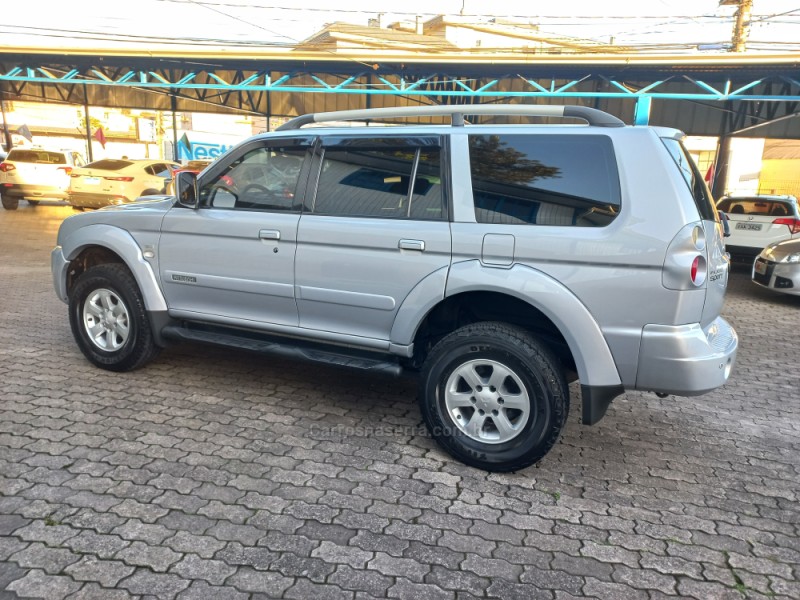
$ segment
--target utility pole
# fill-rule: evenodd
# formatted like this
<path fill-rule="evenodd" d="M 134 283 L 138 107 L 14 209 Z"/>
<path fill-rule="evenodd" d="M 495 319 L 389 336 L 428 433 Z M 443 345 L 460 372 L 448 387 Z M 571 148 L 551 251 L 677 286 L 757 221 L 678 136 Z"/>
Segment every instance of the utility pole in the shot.
<path fill-rule="evenodd" d="M 727 182 L 731 151 L 732 137 L 725 125 L 731 121 L 724 116 L 722 130 L 718 143 L 712 194 L 714 198 L 719 198 L 727 192 Z M 736 17 L 733 30 L 731 52 L 745 52 L 750 29 L 753 0 L 720 0 L 719 6 L 737 6 Z"/>
<path fill-rule="evenodd" d="M 753 0 L 720 0 L 719 6 L 737 6 L 736 19 L 733 31 L 731 52 L 745 52 L 750 29 Z"/>

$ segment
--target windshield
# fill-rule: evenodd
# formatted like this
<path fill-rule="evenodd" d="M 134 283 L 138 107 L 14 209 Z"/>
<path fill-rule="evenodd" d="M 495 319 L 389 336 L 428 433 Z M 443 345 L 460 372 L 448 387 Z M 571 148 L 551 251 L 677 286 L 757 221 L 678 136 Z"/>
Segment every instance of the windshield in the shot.
<path fill-rule="evenodd" d="M 5 160 L 23 163 L 52 164 L 60 164 L 62 165 L 67 163 L 64 153 L 58 152 L 51 152 L 43 150 L 16 149 L 12 149 Z"/>

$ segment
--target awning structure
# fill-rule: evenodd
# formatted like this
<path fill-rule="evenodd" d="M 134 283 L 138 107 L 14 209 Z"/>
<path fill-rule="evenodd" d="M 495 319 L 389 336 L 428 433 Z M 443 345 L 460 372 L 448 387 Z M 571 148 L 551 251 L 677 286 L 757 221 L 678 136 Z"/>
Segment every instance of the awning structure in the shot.
<path fill-rule="evenodd" d="M 491 102 L 582 104 L 608 111 L 626 121 L 675 127 L 694 135 L 719 135 L 736 131 L 746 137 L 800 138 L 800 119 L 795 118 L 800 102 L 800 56 L 730 54 L 665 56 L 634 54 L 549 54 L 465 51 L 444 46 L 426 52 L 349 50 L 345 53 L 310 49 L 173 46 L 144 52 L 132 49 L 65 49 L 57 54 L 50 50 L 31 48 L 0 48 L 0 89 L 5 99 L 172 111 L 227 112 L 289 117 L 310 112 L 420 104 L 473 104 Z"/>

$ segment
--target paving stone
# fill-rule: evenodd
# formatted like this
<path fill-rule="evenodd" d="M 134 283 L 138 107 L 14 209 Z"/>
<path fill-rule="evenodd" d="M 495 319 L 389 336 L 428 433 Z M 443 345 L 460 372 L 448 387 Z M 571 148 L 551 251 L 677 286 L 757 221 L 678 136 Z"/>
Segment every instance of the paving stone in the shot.
<path fill-rule="evenodd" d="M 30 523 L 30 519 L 26 519 L 19 515 L 13 514 L 5 515 L 0 513 L 0 536 L 6 536 Z"/>
<path fill-rule="evenodd" d="M 96 583 L 85 583 L 80 590 L 71 595 L 67 596 L 66 600 L 133 600 L 138 597 L 134 596 L 125 590 L 117 589 L 110 589 L 104 588 Z"/>
<path fill-rule="evenodd" d="M 118 552 L 115 556 L 116 560 L 121 560 L 130 565 L 139 566 L 145 566 L 157 572 L 166 572 L 172 564 L 176 563 L 181 559 L 182 555 L 173 551 L 169 548 L 158 546 L 151 546 L 139 541 L 135 541 L 129 546 Z"/>
<path fill-rule="evenodd" d="M 126 519 L 115 514 L 98 512 L 88 508 L 83 508 L 73 515 L 64 518 L 62 523 L 67 524 L 83 529 L 91 529 L 99 533 L 104 534 L 110 533 L 113 529 L 125 523 Z"/>
<path fill-rule="evenodd" d="M 163 541 L 163 544 L 180 553 L 194 553 L 205 559 L 212 559 L 215 553 L 225 547 L 226 543 L 209 536 L 197 535 L 183 531 L 179 531 L 173 536 Z"/>
<path fill-rule="evenodd" d="M 680 578 L 677 587 L 678 592 L 681 596 L 698 600 L 742 600 L 742 594 L 736 589 L 728 587 L 716 582 L 708 582 L 698 581 L 687 578 Z"/>
<path fill-rule="evenodd" d="M 16 563 L 21 567 L 31 569 L 39 569 L 50 575 L 55 575 L 60 574 L 65 567 L 80 560 L 81 556 L 72 552 L 68 549 L 48 547 L 41 543 L 34 543 L 10 556 L 9 560 Z"/>
<path fill-rule="evenodd" d="M 362 568 L 376 555 L 372 552 L 368 552 L 355 547 L 339 545 L 328 541 L 322 541 L 320 545 L 312 551 L 311 556 L 315 557 L 334 564 L 347 564 L 354 568 Z"/>
<path fill-rule="evenodd" d="M 237 542 L 231 542 L 215 554 L 214 558 L 225 562 L 231 565 L 239 565 L 248 566 L 258 570 L 267 570 L 272 563 L 278 556 L 277 552 L 273 552 L 266 548 L 244 546 Z"/>
<path fill-rule="evenodd" d="M 120 537 L 126 540 L 138 540 L 143 541 L 151 545 L 156 545 L 160 544 L 166 539 L 175 533 L 161 524 L 144 523 L 136 519 L 129 519 L 123 524 L 113 529 L 111 533 Z"/>
<path fill-rule="evenodd" d="M 357 535 L 357 531 L 337 524 L 331 524 L 321 523 L 314 521 L 308 521 L 294 532 L 297 534 L 313 540 L 329 541 L 342 546 L 347 545 L 352 538 Z"/>
<path fill-rule="evenodd" d="M 130 545 L 130 541 L 125 540 L 116 535 L 99 534 L 92 531 L 85 530 L 80 532 L 77 536 L 70 538 L 63 544 L 73 550 L 73 552 L 85 554 L 94 554 L 101 558 L 106 559 L 113 557 L 117 552 Z"/>
<path fill-rule="evenodd" d="M 71 565 L 64 569 L 64 573 L 77 581 L 82 581 L 97 582 L 102 586 L 108 588 L 112 588 L 116 586 L 119 581 L 134 572 L 135 568 L 127 565 L 119 561 L 111 560 L 100 560 L 93 556 L 84 556 L 82 560 Z"/>
<path fill-rule="evenodd" d="M 0 598 L 4 599 L 3 590 L 7 589 L 6 586 L 12 582 L 23 578 L 28 572 L 28 570 L 20 567 L 14 563 L 8 562 L 0 562 Z M 10 596 L 9 600 L 13 600 L 16 598 L 10 592 L 5 595 Z"/>
<path fill-rule="evenodd" d="M 161 495 L 153 500 L 152 503 L 168 509 L 182 511 L 188 513 L 195 513 L 201 508 L 209 503 L 209 500 L 193 496 L 180 494 L 172 490 L 167 490 Z"/>
<path fill-rule="evenodd" d="M 175 531 L 189 531 L 195 534 L 205 534 L 206 531 L 218 523 L 217 522 L 202 515 L 186 514 L 178 510 L 172 510 L 166 515 L 158 519 L 157 523 Z"/>
<path fill-rule="evenodd" d="M 388 575 L 398 577 L 403 577 L 415 582 L 422 582 L 425 576 L 430 570 L 430 566 L 422 564 L 411 558 L 399 558 L 393 557 L 385 553 L 379 552 L 367 563 L 367 568 L 377 571 L 384 575 Z"/>
<path fill-rule="evenodd" d="M 248 567 L 240 567 L 235 574 L 230 577 L 226 583 L 233 586 L 241 591 L 249 592 L 262 593 L 271 598 L 276 598 L 283 597 L 284 592 L 294 583 L 294 579 L 272 572 L 258 571 Z"/>
<path fill-rule="evenodd" d="M 193 554 L 188 554 L 179 562 L 175 564 L 170 568 L 170 572 L 175 573 L 186 579 L 193 580 L 202 579 L 207 581 L 213 585 L 222 585 L 227 577 L 236 572 L 236 567 L 231 566 L 220 560 L 211 560 L 200 558 Z"/>
<path fill-rule="evenodd" d="M 491 578 L 480 577 L 468 571 L 456 570 L 452 570 L 439 566 L 432 566 L 430 571 L 424 578 L 425 583 L 433 584 L 445 590 L 449 590 L 455 592 L 466 592 L 478 597 L 482 597 L 490 584 Z"/>
<path fill-rule="evenodd" d="M 57 546 L 61 544 L 66 540 L 77 535 L 79 531 L 64 525 L 47 525 L 44 520 L 37 520 L 19 528 L 12 533 L 24 541 L 39 541 L 50 546 Z"/>
<path fill-rule="evenodd" d="M 601 581 L 587 576 L 583 591 L 585 595 L 601 598 L 612 598 L 622 600 L 648 600 L 648 594 L 644 591 L 631 588 L 626 585 Z"/>
<path fill-rule="evenodd" d="M 155 573 L 145 569 L 137 569 L 134 574 L 118 583 L 119 587 L 129 590 L 131 593 L 144 596 L 150 596 L 160 599 L 171 599 L 189 586 L 191 582 L 181 578 L 173 574 Z"/>
<path fill-rule="evenodd" d="M 543 590 L 529 584 L 519 584 L 500 579 L 492 582 L 487 591 L 487 598 L 506 600 L 552 600 L 553 596 L 549 590 Z"/>
<path fill-rule="evenodd" d="M 294 600 L 305 600 L 312 597 L 319 600 L 352 600 L 355 594 L 351 591 L 345 590 L 333 585 L 317 584 L 305 579 L 298 579 L 294 586 L 287 590 L 283 597 Z"/>
<path fill-rule="evenodd" d="M 204 581 L 194 581 L 191 585 L 177 596 L 177 600 L 249 600 L 250 594 L 239 591 L 231 587 L 212 586 Z"/>
<path fill-rule="evenodd" d="M 153 523 L 160 518 L 168 514 L 169 510 L 161 506 L 157 506 L 152 504 L 139 502 L 132 499 L 127 499 L 110 509 L 111 511 L 123 518 L 134 518 L 149 523 Z"/>
<path fill-rule="evenodd" d="M 237 541 L 249 546 L 253 546 L 265 535 L 265 531 L 249 525 L 243 525 L 227 522 L 220 522 L 207 530 L 205 534 L 216 538 L 223 541 Z"/>
<path fill-rule="evenodd" d="M 34 569 L 28 571 L 22 578 L 14 580 L 6 586 L 6 590 L 14 592 L 20 597 L 35 598 L 43 598 L 49 600 L 60 600 L 79 590 L 82 584 L 78 583 L 67 577 L 56 575 L 48 575 L 43 570 Z"/>
<path fill-rule="evenodd" d="M 346 590 L 365 592 L 377 598 L 381 598 L 386 597 L 388 589 L 395 583 L 392 577 L 384 576 L 377 572 L 366 569 L 355 569 L 345 564 L 338 564 L 335 571 L 328 578 L 328 582 Z"/>
<path fill-rule="evenodd" d="M 270 568 L 279 572 L 288 577 L 292 577 L 305 578 L 316 583 L 324 583 L 328 575 L 334 572 L 336 565 L 330 563 L 318 558 L 312 558 L 296 555 L 290 552 L 283 552 L 281 556 L 272 563 Z"/>

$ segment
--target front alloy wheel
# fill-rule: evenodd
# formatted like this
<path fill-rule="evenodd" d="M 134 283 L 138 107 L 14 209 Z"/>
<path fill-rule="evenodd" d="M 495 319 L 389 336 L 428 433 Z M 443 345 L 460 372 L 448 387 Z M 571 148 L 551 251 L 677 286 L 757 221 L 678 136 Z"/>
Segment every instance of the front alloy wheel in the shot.
<path fill-rule="evenodd" d="M 89 295 L 84 302 L 83 309 L 83 323 L 90 341 L 99 349 L 105 351 L 116 351 L 125 345 L 130 333 L 130 318 L 127 307 L 120 297 L 114 291 L 104 288 L 99 288 Z"/>

